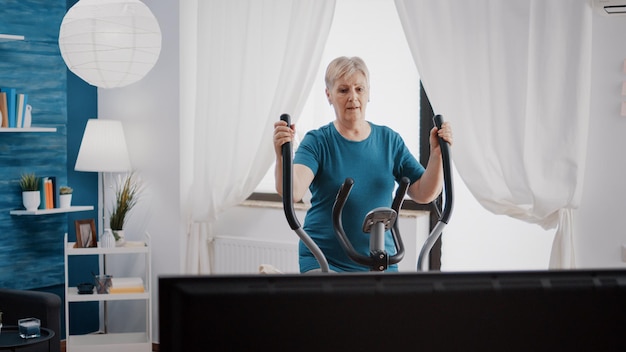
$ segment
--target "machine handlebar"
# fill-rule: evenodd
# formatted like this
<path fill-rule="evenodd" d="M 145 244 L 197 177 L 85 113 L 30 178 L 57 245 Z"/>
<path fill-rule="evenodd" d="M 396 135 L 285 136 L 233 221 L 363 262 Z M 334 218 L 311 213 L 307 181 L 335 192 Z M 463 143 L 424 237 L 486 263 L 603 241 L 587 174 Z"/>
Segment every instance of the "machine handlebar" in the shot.
<path fill-rule="evenodd" d="M 453 192 L 452 171 L 449 147 L 448 143 L 439 136 L 439 141 L 442 157 L 444 180 L 444 185 L 445 201 L 440 221 L 447 224 L 450 218 L 453 208 Z M 443 123 L 443 119 L 441 115 L 436 115 L 432 118 L 435 125 L 439 130 Z"/>
<path fill-rule="evenodd" d="M 301 240 L 314 256 L 317 260 L 320 266 L 321 271 L 325 273 L 329 272 L 329 265 L 322 251 L 301 226 L 294 211 L 293 202 L 293 176 L 292 143 L 288 142 L 282 145 L 282 156 L 283 166 L 282 170 L 283 174 L 282 196 L 284 213 L 291 229 L 294 230 Z M 291 125 L 291 119 L 289 114 L 281 114 L 280 120 L 285 121 L 289 128 Z"/>
<path fill-rule="evenodd" d="M 343 228 L 342 221 L 342 212 L 350 192 L 354 184 L 353 178 L 346 178 L 339 190 L 333 208 L 333 225 L 338 239 L 347 255 L 356 263 L 367 266 L 371 268 L 377 268 L 378 259 L 371 256 L 367 256 L 359 253 L 354 249 Z M 397 218 L 391 228 L 391 232 L 396 249 L 396 253 L 388 258 L 388 264 L 395 264 L 401 261 L 404 256 L 404 246 L 401 238 Z M 398 214 L 408 188 L 410 181 L 407 177 L 403 177 L 398 188 L 391 208 Z"/>

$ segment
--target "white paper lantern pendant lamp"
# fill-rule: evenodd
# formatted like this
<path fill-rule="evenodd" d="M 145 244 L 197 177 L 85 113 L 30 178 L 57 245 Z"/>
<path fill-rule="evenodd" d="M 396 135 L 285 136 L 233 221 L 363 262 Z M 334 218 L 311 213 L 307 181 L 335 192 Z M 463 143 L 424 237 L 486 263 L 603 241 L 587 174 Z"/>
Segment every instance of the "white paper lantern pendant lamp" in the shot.
<path fill-rule="evenodd" d="M 124 87 L 141 79 L 156 65 L 161 49 L 161 32 L 158 22 L 148 7 L 139 0 L 81 0 L 69 9 L 62 22 L 59 34 L 59 45 L 62 56 L 69 70 L 93 86 L 104 88 Z"/>

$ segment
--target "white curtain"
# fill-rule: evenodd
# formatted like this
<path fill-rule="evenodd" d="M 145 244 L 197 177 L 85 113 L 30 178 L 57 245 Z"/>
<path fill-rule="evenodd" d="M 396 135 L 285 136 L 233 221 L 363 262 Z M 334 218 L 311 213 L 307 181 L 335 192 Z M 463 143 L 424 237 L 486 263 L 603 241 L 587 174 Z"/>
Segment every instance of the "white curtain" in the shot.
<path fill-rule="evenodd" d="M 400 19 L 425 88 L 435 112 L 452 122 L 455 132 L 454 163 L 470 191 L 485 208 L 496 214 L 502 214 L 540 225 L 546 229 L 557 228 L 550 261 L 550 268 L 569 268 L 575 266 L 572 220 L 573 211 L 580 203 L 585 165 L 590 96 L 591 31 L 592 8 L 587 0 L 566 1 L 562 0 L 395 0 Z"/>
<path fill-rule="evenodd" d="M 252 192 L 271 164 L 274 156 L 272 142 L 273 123 L 285 112 L 298 117 L 311 88 L 318 69 L 334 12 L 335 1 L 297 0 L 186 0 L 182 13 L 195 14 L 196 18 L 180 24 L 195 42 L 195 46 L 185 52 L 192 54 L 193 58 L 181 58 L 182 64 L 195 66 L 195 71 L 185 67 L 186 72 L 194 72 L 196 76 L 187 75 L 181 91 L 193 95 L 191 99 L 180 98 L 195 104 L 190 117 L 190 134 L 183 136 L 184 142 L 192 145 L 191 170 L 192 178 L 187 207 L 189 218 L 185 272 L 190 273 L 210 273 L 209 242 L 211 238 L 211 225 L 222 211 L 241 202 Z"/>

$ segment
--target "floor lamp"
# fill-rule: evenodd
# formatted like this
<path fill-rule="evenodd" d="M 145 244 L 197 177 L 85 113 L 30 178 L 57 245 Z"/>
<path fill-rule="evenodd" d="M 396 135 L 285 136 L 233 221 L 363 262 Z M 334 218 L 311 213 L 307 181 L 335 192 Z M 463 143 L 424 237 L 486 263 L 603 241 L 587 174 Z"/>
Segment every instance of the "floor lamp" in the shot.
<path fill-rule="evenodd" d="M 108 226 L 106 220 L 106 173 L 121 172 L 127 172 L 131 170 L 131 166 L 127 146 L 121 121 L 104 119 L 88 119 L 81 143 L 75 166 L 75 171 L 95 172 L 99 172 L 100 190 L 99 211 L 100 231 L 101 235 L 103 232 L 103 228 Z M 104 303 L 104 332 L 107 333 L 107 317 L 106 300 Z M 103 266 L 104 274 L 106 274 L 106 256 L 103 254 Z"/>

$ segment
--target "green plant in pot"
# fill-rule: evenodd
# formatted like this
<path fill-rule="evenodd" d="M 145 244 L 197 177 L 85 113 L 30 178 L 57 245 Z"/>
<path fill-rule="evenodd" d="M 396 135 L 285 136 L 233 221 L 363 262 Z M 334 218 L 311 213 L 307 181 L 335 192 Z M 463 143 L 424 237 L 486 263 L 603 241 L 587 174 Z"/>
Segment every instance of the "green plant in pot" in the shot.
<path fill-rule="evenodd" d="M 37 177 L 34 173 L 25 173 L 21 175 L 20 182 L 20 186 L 23 192 L 32 191 L 39 191 L 40 179 L 41 178 Z"/>
<path fill-rule="evenodd" d="M 37 210 L 41 202 L 40 191 L 39 189 L 40 185 L 40 178 L 33 173 L 23 173 L 20 178 L 20 187 L 22 191 L 22 196 L 23 204 L 26 210 L 32 211 Z"/>
<path fill-rule="evenodd" d="M 67 186 L 61 186 L 59 189 L 59 198 L 60 208 L 68 208 L 71 206 L 71 202 L 73 190 L 71 187 Z"/>
<path fill-rule="evenodd" d="M 125 241 L 123 230 L 129 213 L 137 203 L 141 188 L 140 182 L 137 180 L 137 176 L 133 173 L 131 173 L 122 180 L 118 180 L 115 190 L 115 203 L 110 213 L 110 222 L 109 224 L 115 238 L 117 245 L 123 245 Z"/>

